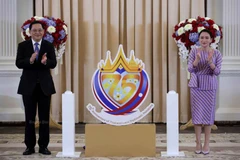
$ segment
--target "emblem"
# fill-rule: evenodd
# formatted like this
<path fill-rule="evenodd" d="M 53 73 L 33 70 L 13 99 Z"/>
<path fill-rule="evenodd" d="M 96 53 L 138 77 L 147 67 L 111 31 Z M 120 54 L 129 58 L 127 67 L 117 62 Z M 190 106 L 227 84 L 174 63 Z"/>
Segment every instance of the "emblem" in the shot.
<path fill-rule="evenodd" d="M 114 60 L 112 62 L 110 50 L 107 52 L 107 56 L 105 60 L 101 60 L 98 64 L 98 68 L 95 72 L 92 77 L 91 88 L 94 96 L 96 100 L 102 108 L 101 112 L 96 112 L 96 107 L 90 104 L 87 105 L 87 108 L 93 116 L 104 123 L 117 126 L 128 125 L 134 123 L 138 121 L 144 117 L 154 108 L 154 104 L 152 103 L 141 111 L 138 109 L 145 99 L 147 97 L 150 86 L 149 76 L 145 70 L 145 66 L 143 62 L 139 59 L 135 58 L 133 49 L 130 53 L 130 57 L 128 58 L 125 56 L 122 45 L 119 45 L 118 52 Z"/>

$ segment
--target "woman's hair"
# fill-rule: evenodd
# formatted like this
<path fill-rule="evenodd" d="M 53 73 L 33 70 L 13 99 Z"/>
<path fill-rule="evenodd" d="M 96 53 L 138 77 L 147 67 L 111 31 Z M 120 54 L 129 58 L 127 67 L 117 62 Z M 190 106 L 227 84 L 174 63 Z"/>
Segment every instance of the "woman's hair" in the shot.
<path fill-rule="evenodd" d="M 199 36 L 200 38 L 201 33 L 205 32 L 209 34 L 212 39 L 213 37 L 213 36 L 211 32 L 207 29 L 204 29 L 200 31 Z"/>
<path fill-rule="evenodd" d="M 31 30 L 32 29 L 32 25 L 37 24 L 41 24 L 41 25 L 44 30 L 44 26 L 42 22 L 38 21 L 34 21 L 30 24 L 29 29 Z"/>

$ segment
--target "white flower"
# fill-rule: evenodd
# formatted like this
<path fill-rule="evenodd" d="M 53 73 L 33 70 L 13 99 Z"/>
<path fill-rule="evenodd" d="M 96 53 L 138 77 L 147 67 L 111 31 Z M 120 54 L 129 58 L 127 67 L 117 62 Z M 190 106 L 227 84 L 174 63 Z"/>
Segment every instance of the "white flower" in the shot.
<path fill-rule="evenodd" d="M 215 40 L 215 43 L 218 43 L 219 42 L 221 37 L 220 36 L 216 36 L 214 40 Z"/>
<path fill-rule="evenodd" d="M 196 21 L 196 19 L 192 18 L 188 19 L 188 22 L 191 23 L 194 21 Z"/>
<path fill-rule="evenodd" d="M 182 27 L 180 27 L 177 32 L 178 36 L 182 35 L 184 32 L 184 28 Z"/>
<path fill-rule="evenodd" d="M 213 23 L 213 28 L 215 28 L 216 30 L 220 30 L 219 29 L 218 25 L 214 24 Z"/>
<path fill-rule="evenodd" d="M 27 36 L 31 36 L 29 30 L 29 28 L 27 28 L 26 31 L 25 31 Z"/>
<path fill-rule="evenodd" d="M 202 30 L 206 28 L 202 27 L 198 27 L 198 33 L 202 31 Z"/>
<path fill-rule="evenodd" d="M 25 35 L 24 37 L 23 32 L 21 32 L 21 36 L 24 41 L 25 39 Z"/>
<path fill-rule="evenodd" d="M 114 99 L 118 101 L 119 100 L 121 100 L 122 94 L 118 93 L 114 94 Z"/>
<path fill-rule="evenodd" d="M 184 20 L 180 22 L 179 22 L 178 26 L 179 26 L 186 21 Z"/>
<path fill-rule="evenodd" d="M 215 49 L 218 47 L 217 43 L 212 43 L 210 46 Z"/>
<path fill-rule="evenodd" d="M 47 31 L 51 34 L 56 32 L 56 28 L 53 26 L 49 26 L 47 29 Z"/>
<path fill-rule="evenodd" d="M 184 26 L 184 29 L 185 31 L 192 30 L 192 24 L 188 24 Z"/>
<path fill-rule="evenodd" d="M 34 19 L 38 20 L 43 19 L 43 17 L 35 16 L 34 15 Z"/>
<path fill-rule="evenodd" d="M 212 18 L 206 17 L 205 16 L 205 20 L 210 20 Z"/>
<path fill-rule="evenodd" d="M 67 30 L 67 26 L 65 25 L 63 25 L 64 31 L 65 29 L 66 34 L 68 34 Z"/>

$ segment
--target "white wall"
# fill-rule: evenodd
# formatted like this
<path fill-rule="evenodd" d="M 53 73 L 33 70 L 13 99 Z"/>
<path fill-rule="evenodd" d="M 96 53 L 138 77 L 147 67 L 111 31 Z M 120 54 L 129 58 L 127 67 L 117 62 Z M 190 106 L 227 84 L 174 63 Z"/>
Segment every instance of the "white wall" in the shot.
<path fill-rule="evenodd" d="M 17 89 L 20 78 L 21 72 L 15 65 L 15 61 L 17 49 L 17 44 L 22 41 L 20 33 L 23 22 L 33 16 L 33 0 L 0 0 L 0 37 L 2 37 L 0 45 L 0 121 L 24 121 L 24 112 L 22 107 L 22 103 L 21 96 L 17 94 Z"/>

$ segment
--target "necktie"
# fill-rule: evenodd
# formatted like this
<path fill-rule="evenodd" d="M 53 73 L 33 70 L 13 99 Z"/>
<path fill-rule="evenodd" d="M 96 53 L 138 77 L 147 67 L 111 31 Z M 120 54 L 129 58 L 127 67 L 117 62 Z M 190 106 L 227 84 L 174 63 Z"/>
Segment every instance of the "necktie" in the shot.
<path fill-rule="evenodd" d="M 39 43 L 36 42 L 34 45 L 35 45 L 35 52 L 37 53 L 36 60 L 38 60 L 39 50 L 39 46 L 38 48 Z"/>

